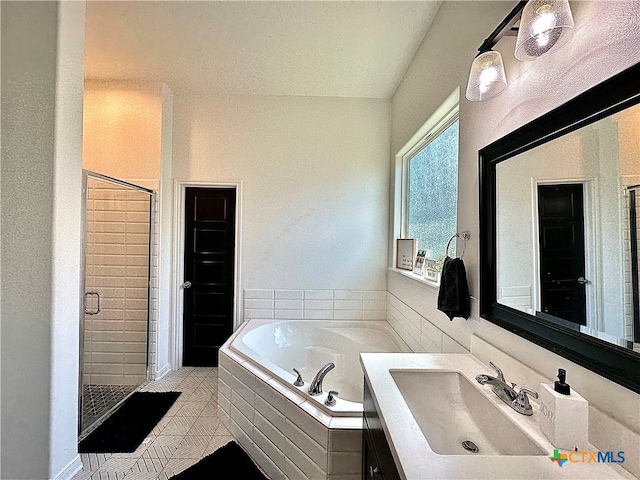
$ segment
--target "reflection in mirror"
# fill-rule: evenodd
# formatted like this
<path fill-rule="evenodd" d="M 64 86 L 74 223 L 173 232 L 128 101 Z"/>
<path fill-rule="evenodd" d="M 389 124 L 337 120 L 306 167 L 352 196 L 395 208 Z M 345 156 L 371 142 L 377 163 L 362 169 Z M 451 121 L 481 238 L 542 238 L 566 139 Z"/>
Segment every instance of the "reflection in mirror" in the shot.
<path fill-rule="evenodd" d="M 499 303 L 607 341 L 640 352 L 638 257 L 638 236 L 640 232 L 640 197 L 636 201 L 636 191 L 640 195 L 640 105 L 636 105 L 520 154 L 496 165 L 496 227 L 497 299 Z"/>

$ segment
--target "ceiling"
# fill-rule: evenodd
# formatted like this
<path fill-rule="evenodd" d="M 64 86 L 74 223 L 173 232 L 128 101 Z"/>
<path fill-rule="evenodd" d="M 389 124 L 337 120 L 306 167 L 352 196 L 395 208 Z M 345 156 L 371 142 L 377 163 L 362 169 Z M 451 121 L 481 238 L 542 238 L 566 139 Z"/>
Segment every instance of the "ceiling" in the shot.
<path fill-rule="evenodd" d="M 215 94 L 279 95 L 391 98 L 439 8 L 441 1 L 325 1 L 302 0 L 290 2 L 280 1 L 182 1 L 88 1 L 86 13 L 86 78 L 93 79 L 160 81 L 175 90 L 200 91 L 204 89 Z"/>

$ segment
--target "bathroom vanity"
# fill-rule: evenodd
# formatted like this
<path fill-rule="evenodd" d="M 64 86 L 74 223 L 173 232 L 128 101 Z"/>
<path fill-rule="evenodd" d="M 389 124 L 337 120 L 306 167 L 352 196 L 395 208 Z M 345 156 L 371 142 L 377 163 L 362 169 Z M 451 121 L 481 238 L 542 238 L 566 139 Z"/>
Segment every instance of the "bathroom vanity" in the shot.
<path fill-rule="evenodd" d="M 400 478 L 387 439 L 374 401 L 368 384 L 365 380 L 364 388 L 363 415 L 364 420 L 363 425 L 363 479 L 388 480 L 399 480 Z"/>
<path fill-rule="evenodd" d="M 560 468 L 554 449 L 540 429 L 538 404 L 532 399 L 532 416 L 520 414 L 496 396 L 489 385 L 479 385 L 475 376 L 491 373 L 491 368 L 469 354 L 362 354 L 361 358 L 365 379 L 364 396 L 363 479 L 398 479 L 409 480 L 479 478 L 582 478 L 595 479 L 634 478 L 631 474 L 614 463 L 582 461 L 590 456 L 576 454 Z M 594 452 L 598 449 L 589 445 L 588 451 Z M 559 454 L 567 455 L 571 452 L 561 450 Z"/>

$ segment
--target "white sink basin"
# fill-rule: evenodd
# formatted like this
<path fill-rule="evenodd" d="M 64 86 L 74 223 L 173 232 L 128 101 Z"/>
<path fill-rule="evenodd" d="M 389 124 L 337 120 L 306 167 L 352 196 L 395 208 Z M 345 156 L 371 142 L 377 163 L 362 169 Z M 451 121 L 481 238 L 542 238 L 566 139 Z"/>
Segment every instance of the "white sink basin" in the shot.
<path fill-rule="evenodd" d="M 526 456 L 549 455 L 528 436 L 475 386 L 463 375 L 457 372 L 439 371 L 390 370 L 391 375 L 430 447 L 436 453 L 442 455 L 501 455 Z"/>

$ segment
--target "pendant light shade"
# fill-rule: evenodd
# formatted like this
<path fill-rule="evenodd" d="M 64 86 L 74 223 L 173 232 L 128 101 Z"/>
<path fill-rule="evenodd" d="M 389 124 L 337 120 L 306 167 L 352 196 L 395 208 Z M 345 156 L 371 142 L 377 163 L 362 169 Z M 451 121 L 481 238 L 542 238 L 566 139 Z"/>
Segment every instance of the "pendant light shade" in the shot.
<path fill-rule="evenodd" d="M 554 47 L 559 47 L 568 41 L 573 36 L 574 23 L 569 4 L 567 0 L 530 0 L 523 9 L 516 42 L 515 57 L 520 60 L 532 60 L 545 54 Z"/>
<path fill-rule="evenodd" d="M 466 98 L 471 101 L 481 101 L 490 99 L 502 92 L 506 88 L 507 82 L 502 58 L 500 53 L 495 51 L 486 51 L 478 55 L 473 61 L 466 92 Z"/>

